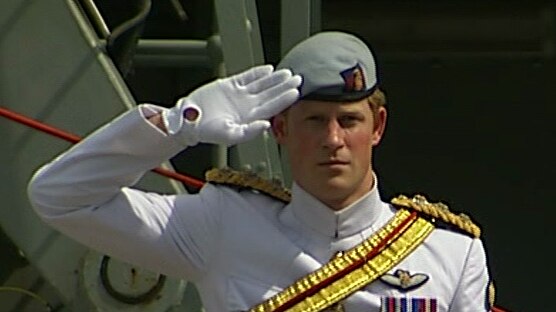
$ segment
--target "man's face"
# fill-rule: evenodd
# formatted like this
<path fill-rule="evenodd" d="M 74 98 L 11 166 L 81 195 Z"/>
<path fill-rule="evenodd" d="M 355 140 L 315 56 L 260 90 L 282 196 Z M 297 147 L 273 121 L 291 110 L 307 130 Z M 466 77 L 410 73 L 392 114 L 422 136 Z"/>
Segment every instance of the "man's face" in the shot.
<path fill-rule="evenodd" d="M 383 133 L 386 121 L 386 111 L 384 107 L 379 107 L 375 116 L 366 98 L 365 98 L 359 101 L 346 103 L 303 100 L 297 102 L 285 112 L 276 117 L 273 122 L 273 128 L 277 141 L 287 149 L 293 178 L 300 187 L 333 209 L 338 210 L 354 202 L 369 191 L 373 183 L 373 178 L 371 165 L 372 157 L 372 148 L 379 143 Z"/>

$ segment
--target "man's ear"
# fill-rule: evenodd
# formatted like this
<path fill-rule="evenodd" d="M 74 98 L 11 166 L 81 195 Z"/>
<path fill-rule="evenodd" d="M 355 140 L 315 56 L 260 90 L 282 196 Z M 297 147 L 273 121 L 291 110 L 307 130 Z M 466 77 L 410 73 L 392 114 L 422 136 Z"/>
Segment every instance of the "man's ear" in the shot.
<path fill-rule="evenodd" d="M 384 134 L 385 128 L 386 128 L 387 118 L 387 111 L 385 107 L 384 106 L 380 106 L 377 110 L 377 111 L 375 115 L 374 126 L 372 138 L 372 144 L 373 146 L 377 146 L 380 142 Z"/>
<path fill-rule="evenodd" d="M 280 113 L 272 118 L 271 121 L 271 129 L 274 136 L 278 144 L 282 144 L 284 141 L 285 137 L 287 133 L 286 124 L 286 117 L 284 113 Z"/>

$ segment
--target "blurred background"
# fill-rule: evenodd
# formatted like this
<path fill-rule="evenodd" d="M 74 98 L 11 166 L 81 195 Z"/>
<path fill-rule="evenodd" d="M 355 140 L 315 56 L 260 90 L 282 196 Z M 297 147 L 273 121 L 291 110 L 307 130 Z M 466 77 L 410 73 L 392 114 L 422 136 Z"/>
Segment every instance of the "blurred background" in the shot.
<path fill-rule="evenodd" d="M 83 136 L 132 106 L 147 102 L 171 107 L 177 99 L 206 81 L 237 72 L 255 64 L 277 63 L 285 50 L 312 33 L 322 30 L 342 30 L 356 33 L 367 41 L 377 56 L 381 87 L 387 94 L 389 114 L 388 129 L 374 160 L 384 198 L 400 194 L 424 193 L 432 200 L 445 202 L 454 210 L 467 213 L 482 227 L 492 273 L 497 289 L 497 304 L 511 311 L 551 311 L 549 299 L 554 288 L 553 241 L 555 234 L 552 192 L 556 186 L 553 148 L 556 88 L 556 4 L 552 1 L 485 1 L 243 0 L 158 0 L 1 0 L 0 5 L 0 107 Z M 0 311 L 168 311 L 202 311 L 194 288 L 185 281 L 162 279 L 156 275 L 92 252 L 44 226 L 34 215 L 26 199 L 25 188 L 30 176 L 39 166 L 72 144 L 6 118 L 0 118 L 0 141 L 3 147 L 0 160 Z M 200 179 L 208 168 L 225 165 L 289 182 L 288 168 L 282 165 L 272 138 L 265 135 L 253 142 L 228 149 L 220 146 L 200 145 L 176 156 L 163 166 Z M 195 188 L 149 173 L 138 187 L 163 192 L 196 192 Z M 107 293 L 107 280 L 117 293 Z"/>

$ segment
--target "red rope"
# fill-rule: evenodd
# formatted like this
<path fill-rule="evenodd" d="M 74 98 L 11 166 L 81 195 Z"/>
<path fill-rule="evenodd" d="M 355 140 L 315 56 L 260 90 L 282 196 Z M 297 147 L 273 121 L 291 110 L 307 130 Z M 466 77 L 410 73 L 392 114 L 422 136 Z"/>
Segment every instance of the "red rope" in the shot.
<path fill-rule="evenodd" d="M 51 126 L 30 118 L 14 112 L 0 106 L 0 115 L 14 121 L 27 126 L 62 139 L 72 143 L 77 143 L 82 140 L 80 137 Z M 199 180 L 179 173 L 162 168 L 154 168 L 152 171 L 163 176 L 179 181 L 189 186 L 196 188 L 200 188 L 204 185 L 204 181 Z"/>

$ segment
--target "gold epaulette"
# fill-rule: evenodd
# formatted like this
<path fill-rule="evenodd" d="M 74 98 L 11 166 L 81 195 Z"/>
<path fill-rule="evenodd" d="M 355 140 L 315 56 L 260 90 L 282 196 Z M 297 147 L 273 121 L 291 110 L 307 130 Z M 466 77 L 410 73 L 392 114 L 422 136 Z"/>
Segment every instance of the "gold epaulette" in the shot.
<path fill-rule="evenodd" d="M 423 195 L 415 195 L 412 199 L 404 195 L 400 195 L 392 199 L 392 204 L 409 208 L 420 212 L 435 219 L 438 219 L 446 223 L 453 225 L 476 238 L 480 237 L 481 230 L 471 219 L 468 215 L 462 213 L 458 214 L 450 211 L 447 205 L 439 202 L 437 203 L 431 203 Z"/>
<path fill-rule="evenodd" d="M 291 201 L 291 194 L 289 190 L 283 187 L 279 181 L 271 181 L 263 178 L 251 172 L 244 172 L 238 171 L 228 168 L 216 168 L 210 170 L 205 173 L 205 178 L 207 182 L 252 189 L 260 192 L 287 203 Z"/>

